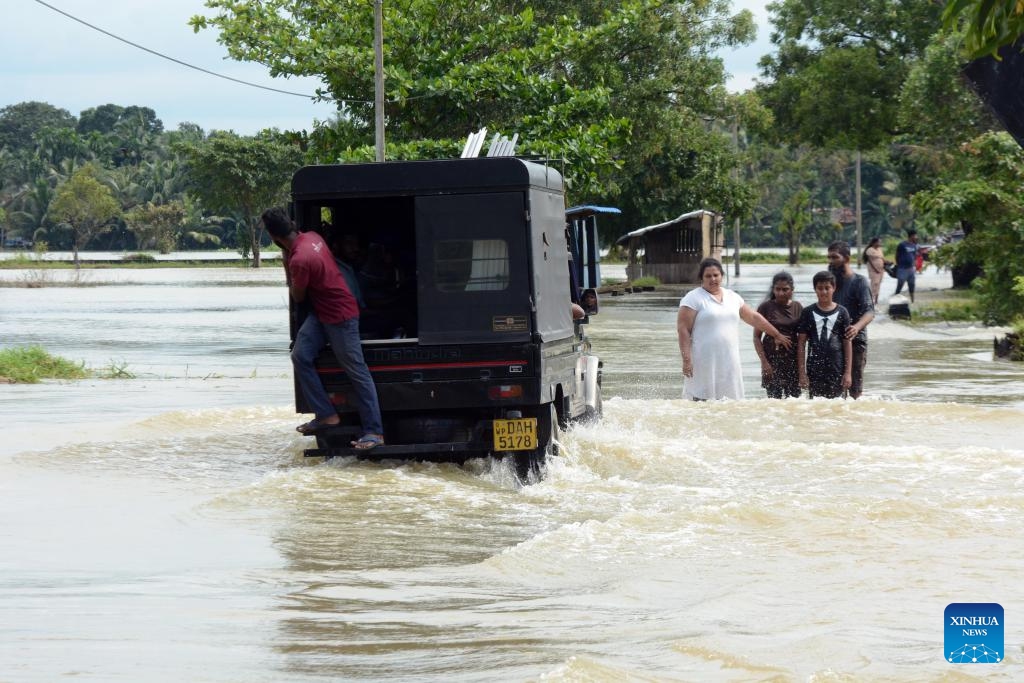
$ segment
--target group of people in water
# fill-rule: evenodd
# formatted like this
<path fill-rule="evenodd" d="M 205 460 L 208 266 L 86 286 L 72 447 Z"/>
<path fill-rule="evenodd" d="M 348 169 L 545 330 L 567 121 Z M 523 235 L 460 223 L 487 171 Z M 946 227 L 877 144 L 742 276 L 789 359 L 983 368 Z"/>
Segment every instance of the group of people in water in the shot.
<path fill-rule="evenodd" d="M 811 398 L 859 397 L 863 391 L 863 373 L 867 358 L 867 327 L 874 317 L 875 296 L 866 278 L 854 272 L 850 263 L 850 245 L 840 240 L 828 246 L 828 269 L 815 274 L 812 281 L 817 301 L 806 308 L 792 298 L 795 287 L 792 276 L 783 270 L 774 276 L 768 298 L 755 310 L 733 291 L 722 286 L 724 270 L 720 260 L 706 257 L 699 265 L 700 286 L 687 293 L 680 302 L 676 325 L 684 377 L 684 397 L 695 400 L 742 399 L 744 395 L 739 349 L 738 320 L 742 320 L 754 328 L 754 347 L 761 363 L 762 385 L 770 398 L 799 397 L 806 388 Z"/>

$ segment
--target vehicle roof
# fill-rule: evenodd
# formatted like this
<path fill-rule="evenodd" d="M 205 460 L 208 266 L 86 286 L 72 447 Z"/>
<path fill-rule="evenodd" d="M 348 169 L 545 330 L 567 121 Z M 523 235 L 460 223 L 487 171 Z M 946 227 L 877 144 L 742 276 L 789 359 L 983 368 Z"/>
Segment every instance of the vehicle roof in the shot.
<path fill-rule="evenodd" d="M 401 161 L 377 163 L 320 165 L 303 167 L 296 172 L 292 181 L 292 194 L 295 199 L 309 198 L 326 195 L 339 196 L 408 195 L 443 194 L 451 192 L 484 191 L 533 187 L 561 193 L 563 189 L 562 175 L 556 170 L 541 164 L 512 157 L 485 157 L 481 158 L 422 161 Z"/>

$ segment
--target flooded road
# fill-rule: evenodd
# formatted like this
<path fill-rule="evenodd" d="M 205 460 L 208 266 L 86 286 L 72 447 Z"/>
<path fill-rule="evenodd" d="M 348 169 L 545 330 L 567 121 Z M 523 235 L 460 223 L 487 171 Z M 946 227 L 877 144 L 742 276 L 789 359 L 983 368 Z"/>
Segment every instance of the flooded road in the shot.
<path fill-rule="evenodd" d="M 697 404 L 683 401 L 674 323 L 678 299 L 655 293 L 603 299 L 589 336 L 605 360 L 605 421 L 569 432 L 544 481 L 520 488 L 502 464 L 449 465 L 304 461 L 301 451 L 311 440 L 295 434 L 282 274 L 274 267 L 260 272 L 231 269 L 93 271 L 94 287 L 0 290 L 0 345 L 35 343 L 95 368 L 123 367 L 134 379 L 0 386 L 0 681 L 367 681 L 619 680 L 820 681 L 1020 680 L 1024 675 L 1020 615 L 1024 613 L 1024 367 L 991 360 L 992 330 L 898 324 L 883 317 L 871 325 L 865 399 L 855 401 L 764 400 L 747 327 L 741 343 L 747 401 Z M 1007 614 L 1005 662 L 964 668 L 943 660 L 943 610 L 950 602 L 999 602 Z M 729 284 L 756 306 L 777 267 L 744 265 L 744 277 Z M 810 277 L 820 266 L 795 269 L 800 301 L 811 302 Z M 918 287 L 946 287 L 948 277 L 930 271 Z"/>

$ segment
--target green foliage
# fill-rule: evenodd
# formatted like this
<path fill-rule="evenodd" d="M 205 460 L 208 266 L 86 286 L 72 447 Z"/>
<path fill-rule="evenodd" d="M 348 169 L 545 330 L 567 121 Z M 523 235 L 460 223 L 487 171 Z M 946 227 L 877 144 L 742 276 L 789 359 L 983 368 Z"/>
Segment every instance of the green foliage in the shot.
<path fill-rule="evenodd" d="M 182 232 L 186 215 L 185 205 L 179 201 L 173 201 L 166 204 L 156 205 L 151 202 L 136 207 L 124 215 L 130 230 L 136 235 L 139 248 L 155 248 L 165 255 L 176 248 Z"/>
<path fill-rule="evenodd" d="M 660 279 L 654 276 L 646 276 L 630 281 L 628 284 L 633 287 L 640 287 L 657 286 L 661 284 Z"/>
<path fill-rule="evenodd" d="M 99 182 L 96 177 L 97 169 L 91 165 L 86 165 L 74 173 L 69 180 L 59 187 L 55 196 L 49 207 L 49 215 L 55 221 L 67 224 L 71 229 L 75 264 L 79 263 L 78 252 L 95 234 L 110 227 L 110 221 L 120 214 L 120 205 L 114 198 L 109 188 Z"/>
<path fill-rule="evenodd" d="M 33 140 L 36 133 L 44 129 L 75 128 L 75 118 L 68 111 L 43 102 L 29 101 L 6 106 L 0 109 L 0 148 L 6 148 L 13 152 L 32 149 Z"/>
<path fill-rule="evenodd" d="M 979 318 L 979 307 L 975 299 L 970 292 L 962 292 L 960 296 L 953 298 L 947 298 L 931 301 L 919 301 L 915 308 L 913 322 L 920 323 L 951 322 L 977 322 Z"/>
<path fill-rule="evenodd" d="M 981 264 L 983 275 L 974 282 L 986 322 L 1005 324 L 1024 314 L 1024 291 L 1017 287 L 1020 278 L 1024 277 L 1024 152 L 1007 133 L 986 133 L 963 146 L 958 155 L 956 168 L 933 189 L 914 195 L 913 204 L 920 213 L 919 221 L 937 231 L 963 226 L 966 237 L 958 243 L 946 245 L 936 253 L 935 258 L 940 265 L 964 266 L 973 263 Z"/>
<path fill-rule="evenodd" d="M 800 242 L 825 244 L 843 235 L 837 234 L 833 210 L 854 204 L 854 158 L 847 152 L 817 150 L 808 146 L 790 147 L 779 147 L 769 143 L 756 142 L 749 151 L 751 173 L 758 191 L 758 203 L 754 211 L 754 223 L 762 228 L 753 235 L 760 238 L 760 246 L 788 246 L 787 231 L 782 227 L 785 205 L 797 192 L 808 192 L 807 220 L 801 231 Z M 870 194 L 872 186 L 866 183 L 865 194 Z"/>
<path fill-rule="evenodd" d="M 752 193 L 730 177 L 735 162 L 727 144 L 701 125 L 701 116 L 725 116 L 722 63 L 712 55 L 718 48 L 750 42 L 755 32 L 750 12 L 731 13 L 727 0 L 708 0 L 696 3 L 667 3 L 662 0 L 589 0 L 577 3 L 507 0 L 489 3 L 400 0 L 384 3 L 387 139 L 388 159 L 455 157 L 467 133 L 485 126 L 492 132 L 520 135 L 518 152 L 561 162 L 572 202 L 601 201 L 623 205 L 625 224 L 656 222 L 701 205 L 738 211 L 751 204 Z M 322 77 L 326 85 L 322 95 L 339 102 L 339 118 L 319 125 L 307 139 L 309 158 L 324 162 L 373 159 L 373 4 L 359 0 L 211 0 L 206 4 L 217 15 L 192 18 L 195 29 L 215 28 L 232 58 L 268 64 L 273 74 Z"/>
<path fill-rule="evenodd" d="M 763 57 L 760 65 L 768 82 L 759 89 L 776 118 L 778 135 L 794 142 L 841 149 L 871 149 L 887 141 L 896 131 L 897 101 L 910 61 L 923 53 L 938 20 L 941 6 L 929 0 L 870 0 L 854 3 L 843 0 L 781 0 L 772 5 L 773 42 L 778 48 L 777 54 Z"/>
<path fill-rule="evenodd" d="M 1019 0 L 952 0 L 946 3 L 942 15 L 943 27 L 948 31 L 962 30 L 964 37 L 964 50 L 972 59 L 987 55 L 996 55 L 999 48 L 1013 44 L 1020 36 L 1024 35 L 1024 3 Z"/>
<path fill-rule="evenodd" d="M 85 369 L 84 364 L 77 364 L 65 359 L 51 355 L 39 346 L 23 346 L 0 349 L 0 376 L 19 383 L 37 383 L 43 379 L 81 379 L 89 376 L 89 372 Z"/>
<path fill-rule="evenodd" d="M 251 137 L 242 137 L 228 132 L 217 132 L 202 142 L 182 143 L 177 147 L 187 159 L 190 189 L 210 211 L 239 211 L 243 217 L 246 239 L 242 240 L 246 253 L 252 251 L 254 267 L 260 267 L 260 242 L 263 230 L 257 219 L 261 210 L 286 201 L 289 181 L 295 170 L 301 165 L 302 153 L 299 148 L 283 141 L 280 136 L 272 133 Z"/>
<path fill-rule="evenodd" d="M 780 79 L 774 86 L 763 90 L 763 94 L 781 125 L 780 130 L 794 141 L 819 147 L 842 149 L 871 149 L 885 142 L 894 130 L 898 95 L 901 79 L 892 73 L 902 68 L 902 63 L 890 67 L 870 46 L 827 47 L 797 72 Z"/>
<path fill-rule="evenodd" d="M 787 201 L 783 209 L 780 230 L 786 239 L 789 254 L 788 263 L 793 266 L 798 262 L 801 237 L 809 222 L 810 194 L 806 189 L 801 189 L 792 195 Z"/>
<path fill-rule="evenodd" d="M 136 253 L 126 254 L 122 257 L 122 261 L 129 263 L 152 263 L 156 262 L 156 258 L 151 254 L 142 252 L 140 253 Z"/>
<path fill-rule="evenodd" d="M 83 135 L 92 132 L 103 134 L 117 133 L 118 126 L 127 122 L 132 123 L 139 122 L 146 131 L 151 134 L 160 134 L 163 130 L 163 125 L 153 109 L 146 107 L 132 106 L 124 107 L 114 104 L 107 104 L 97 107 L 86 109 L 80 113 L 76 130 Z"/>
<path fill-rule="evenodd" d="M 913 63 L 900 95 L 899 126 L 907 140 L 944 149 L 951 148 L 997 126 L 977 95 L 967 88 L 960 74 L 962 59 L 959 53 L 960 38 L 938 34 L 926 48 L 922 58 Z"/>

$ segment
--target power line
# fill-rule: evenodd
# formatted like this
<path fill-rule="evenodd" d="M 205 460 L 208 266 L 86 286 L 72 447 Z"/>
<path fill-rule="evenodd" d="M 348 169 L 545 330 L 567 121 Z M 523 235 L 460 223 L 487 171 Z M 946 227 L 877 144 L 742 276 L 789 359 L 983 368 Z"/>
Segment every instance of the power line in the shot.
<path fill-rule="evenodd" d="M 213 76 L 248 86 L 282 94 L 300 97 L 311 100 L 316 99 L 315 96 L 280 89 L 249 82 L 212 71 L 183 61 L 159 52 L 114 34 L 79 18 L 41 0 L 34 0 L 39 4 L 44 6 L 68 18 L 85 26 L 138 49 L 188 68 Z M 369 102 L 365 100 L 348 99 L 348 101 L 359 102 Z"/>

